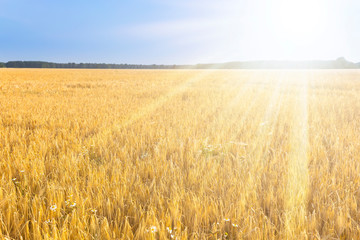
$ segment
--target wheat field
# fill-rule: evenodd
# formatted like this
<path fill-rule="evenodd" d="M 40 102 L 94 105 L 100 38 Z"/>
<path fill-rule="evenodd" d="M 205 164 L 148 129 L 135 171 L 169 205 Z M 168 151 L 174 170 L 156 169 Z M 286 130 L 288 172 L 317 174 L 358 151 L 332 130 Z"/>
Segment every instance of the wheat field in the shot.
<path fill-rule="evenodd" d="M 0 69 L 0 239 L 359 239 L 360 233 L 360 70 L 255 71 L 245 70 L 88 70 Z"/>

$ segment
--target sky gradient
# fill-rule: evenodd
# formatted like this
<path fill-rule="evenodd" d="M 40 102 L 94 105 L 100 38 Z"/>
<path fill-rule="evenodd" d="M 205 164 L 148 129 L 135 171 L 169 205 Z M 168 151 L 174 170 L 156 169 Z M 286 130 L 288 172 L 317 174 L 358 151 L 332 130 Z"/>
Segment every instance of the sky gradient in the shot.
<path fill-rule="evenodd" d="M 104 1 L 94 0 L 60 1 L 38 0 L 0 0 L 0 61 L 23 60 L 37 60 L 57 62 L 79 62 L 153 64 L 177 64 L 257 60 L 330 60 L 342 56 L 351 61 L 360 62 L 360 2 L 355 0 L 326 0 L 310 1 L 284 0 L 262 1 L 226 0 L 228 1 L 202 0 L 195 1 L 187 0 L 126 0 L 122 1 L 108 0 Z"/>

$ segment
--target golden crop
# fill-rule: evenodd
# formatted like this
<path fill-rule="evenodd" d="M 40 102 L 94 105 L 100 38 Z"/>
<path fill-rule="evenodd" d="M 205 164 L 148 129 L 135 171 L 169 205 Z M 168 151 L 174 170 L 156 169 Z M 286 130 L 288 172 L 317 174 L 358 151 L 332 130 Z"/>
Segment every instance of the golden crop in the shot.
<path fill-rule="evenodd" d="M 360 235 L 360 72 L 327 70 L 309 71 L 173 70 L 88 70 L 0 69 L 0 239 L 330 239 L 334 238 L 357 239 Z"/>

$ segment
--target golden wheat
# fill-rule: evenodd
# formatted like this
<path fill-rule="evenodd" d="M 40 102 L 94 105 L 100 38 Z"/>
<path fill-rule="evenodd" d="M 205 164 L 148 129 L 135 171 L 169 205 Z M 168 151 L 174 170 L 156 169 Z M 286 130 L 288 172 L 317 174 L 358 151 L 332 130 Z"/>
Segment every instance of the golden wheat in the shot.
<path fill-rule="evenodd" d="M 76 70 L 0 69 L 0 239 L 323 239 L 339 238 L 356 240 L 360 235 L 360 97 L 360 71 L 269 71 L 201 70 Z"/>

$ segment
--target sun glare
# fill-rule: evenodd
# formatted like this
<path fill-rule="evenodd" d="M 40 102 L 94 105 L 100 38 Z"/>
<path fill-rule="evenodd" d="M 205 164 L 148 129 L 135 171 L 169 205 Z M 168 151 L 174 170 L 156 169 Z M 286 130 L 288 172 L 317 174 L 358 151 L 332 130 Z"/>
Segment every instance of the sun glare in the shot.
<path fill-rule="evenodd" d="M 318 41 L 324 33 L 324 31 L 326 28 L 326 11 L 322 10 L 322 5 L 318 2 L 306 0 L 307 1 L 288 1 L 282 0 L 277 2 L 273 7 L 271 19 L 273 22 L 274 32 L 280 37 L 303 44 L 308 44 L 315 41 Z"/>
<path fill-rule="evenodd" d="M 234 40 L 225 40 L 232 43 L 228 45 L 230 54 L 234 51 L 231 50 L 238 48 L 239 54 L 238 58 L 244 55 L 250 55 L 253 60 L 304 60 L 333 58 L 338 56 L 330 53 L 341 52 L 342 45 L 338 43 L 343 42 L 343 35 L 337 27 L 339 23 L 335 19 L 341 15 L 341 11 L 336 11 L 337 5 L 322 0 L 316 1 L 305 0 L 301 1 L 297 0 L 275 0 L 270 2 L 256 1 L 249 3 L 245 11 L 239 6 L 237 11 L 233 11 L 233 22 L 229 31 L 228 38 Z M 234 29 L 239 29 L 238 33 L 234 32 Z M 238 14 L 240 10 L 243 14 Z"/>

